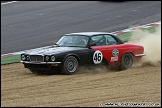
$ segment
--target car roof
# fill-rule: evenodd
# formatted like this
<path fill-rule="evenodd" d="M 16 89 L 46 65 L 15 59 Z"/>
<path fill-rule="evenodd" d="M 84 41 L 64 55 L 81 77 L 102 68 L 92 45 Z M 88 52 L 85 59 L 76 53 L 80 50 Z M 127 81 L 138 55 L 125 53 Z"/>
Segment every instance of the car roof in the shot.
<path fill-rule="evenodd" d="M 102 34 L 111 34 L 113 33 L 105 32 L 77 32 L 79 33 L 74 33 L 64 34 L 67 35 L 83 35 L 90 36 Z M 113 35 L 115 35 L 114 33 Z"/>

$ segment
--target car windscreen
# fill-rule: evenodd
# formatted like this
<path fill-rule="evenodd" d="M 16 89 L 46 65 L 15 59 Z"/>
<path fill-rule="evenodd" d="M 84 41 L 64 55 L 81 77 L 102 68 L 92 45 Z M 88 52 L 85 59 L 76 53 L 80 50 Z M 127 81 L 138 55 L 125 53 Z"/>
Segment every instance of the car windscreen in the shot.
<path fill-rule="evenodd" d="M 61 47 L 86 47 L 88 42 L 89 37 L 80 35 L 64 35 L 66 36 L 62 36 L 58 42 L 56 44 Z"/>

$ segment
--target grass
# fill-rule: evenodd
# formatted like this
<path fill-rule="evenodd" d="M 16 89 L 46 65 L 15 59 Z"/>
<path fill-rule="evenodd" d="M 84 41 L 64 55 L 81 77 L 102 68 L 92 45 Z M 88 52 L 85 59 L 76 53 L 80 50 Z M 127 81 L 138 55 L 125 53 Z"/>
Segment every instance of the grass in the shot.
<path fill-rule="evenodd" d="M 6 64 L 15 63 L 16 62 L 20 62 L 21 58 L 20 60 L 20 55 L 15 55 L 13 56 L 12 56 L 1 58 L 1 65 Z"/>

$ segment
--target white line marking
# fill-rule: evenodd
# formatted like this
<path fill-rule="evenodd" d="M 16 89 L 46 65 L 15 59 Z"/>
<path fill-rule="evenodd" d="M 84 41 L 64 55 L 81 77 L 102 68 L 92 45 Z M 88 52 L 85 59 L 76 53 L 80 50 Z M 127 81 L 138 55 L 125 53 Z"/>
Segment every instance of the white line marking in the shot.
<path fill-rule="evenodd" d="M 1 5 L 8 4 L 16 2 L 19 2 L 17 1 L 10 1 L 12 2 L 1 3 Z"/>

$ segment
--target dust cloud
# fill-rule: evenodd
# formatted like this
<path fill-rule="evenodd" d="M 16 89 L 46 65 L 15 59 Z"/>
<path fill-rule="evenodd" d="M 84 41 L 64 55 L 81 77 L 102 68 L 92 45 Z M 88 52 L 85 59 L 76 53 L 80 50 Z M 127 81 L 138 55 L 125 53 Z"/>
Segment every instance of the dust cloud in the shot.
<path fill-rule="evenodd" d="M 138 29 L 134 31 L 131 38 L 128 42 L 129 43 L 133 43 L 138 44 L 144 46 L 144 54 L 146 54 L 146 56 L 143 56 L 141 60 L 133 64 L 134 67 L 138 66 L 142 66 L 147 65 L 157 66 L 161 65 L 161 25 L 160 25 L 156 28 L 156 32 L 152 33 L 149 32 L 149 31 Z"/>

